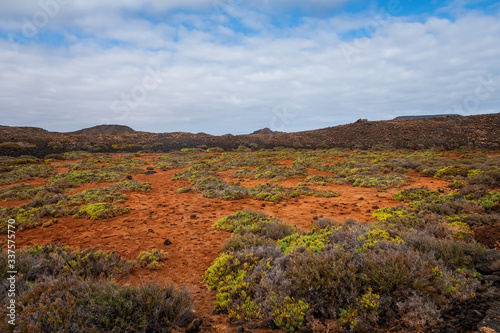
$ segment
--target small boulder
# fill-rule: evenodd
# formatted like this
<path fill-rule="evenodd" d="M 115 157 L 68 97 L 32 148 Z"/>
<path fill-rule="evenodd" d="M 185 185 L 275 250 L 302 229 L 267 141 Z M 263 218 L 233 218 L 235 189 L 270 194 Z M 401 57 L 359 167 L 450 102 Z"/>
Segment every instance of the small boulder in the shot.
<path fill-rule="evenodd" d="M 202 323 L 203 322 L 199 319 L 197 318 L 193 320 L 186 330 L 187 333 L 196 333 L 200 332 L 200 327 Z"/>
<path fill-rule="evenodd" d="M 482 258 L 478 260 L 476 267 L 476 270 L 485 275 L 491 275 L 495 273 L 496 272 L 500 271 L 500 251 L 492 250 L 488 250 Z"/>
<path fill-rule="evenodd" d="M 484 333 L 491 333 L 500 332 L 500 309 L 498 308 L 490 308 L 486 313 L 486 315 L 484 319 L 477 325 L 479 332 Z"/>
<path fill-rule="evenodd" d="M 240 319 L 235 319 L 231 321 L 230 324 L 231 325 L 237 326 L 241 326 L 245 324 L 246 322 L 244 320 Z"/>

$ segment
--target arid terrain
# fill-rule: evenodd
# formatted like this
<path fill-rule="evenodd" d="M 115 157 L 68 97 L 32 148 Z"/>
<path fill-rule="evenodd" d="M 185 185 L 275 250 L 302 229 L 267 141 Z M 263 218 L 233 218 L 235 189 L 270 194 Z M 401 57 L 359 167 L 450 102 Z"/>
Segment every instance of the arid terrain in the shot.
<path fill-rule="evenodd" d="M 126 126 L 102 125 L 69 133 L 50 132 L 40 128 L 30 127 L 16 127 L 0 126 L 0 155 L 16 156 L 27 155 L 43 157 L 49 154 L 66 152 L 76 150 L 87 150 L 97 152 L 136 152 L 141 150 L 168 151 L 185 148 L 206 147 L 219 147 L 228 150 L 244 147 L 255 149 L 280 147 L 299 148 L 329 148 L 337 147 L 355 149 L 370 149 L 374 147 L 390 149 L 426 149 L 435 148 L 454 149 L 464 146 L 497 150 L 500 146 L 500 114 L 493 114 L 466 116 L 448 116 L 432 118 L 379 121 L 368 121 L 361 119 L 355 123 L 316 130 L 292 133 L 275 132 L 268 129 L 259 130 L 247 135 L 228 135 L 216 136 L 203 133 L 194 134 L 181 132 L 171 133 L 153 133 L 136 131 Z"/>
<path fill-rule="evenodd" d="M 188 148 L 161 154 L 149 148 L 139 153 L 71 152 L 53 152 L 43 158 L 24 156 L 1 158 L 0 192 L 1 240 L 8 245 L 8 218 L 16 221 L 15 245 L 18 251 L 37 245 L 60 244 L 75 250 L 95 249 L 113 253 L 135 264 L 112 277 L 121 285 L 141 286 L 146 283 L 187 287 L 194 303 L 194 310 L 188 323 L 172 325 L 174 330 L 193 332 L 266 332 L 276 325 L 285 331 L 319 332 L 362 331 L 416 331 L 470 332 L 499 324 L 493 320 L 498 304 L 498 262 L 499 230 L 500 151 L 468 147 L 452 150 L 396 150 L 381 146 L 369 150 L 329 148 L 310 150 L 299 147 L 259 150 L 254 145 L 236 145 L 237 151 L 226 151 L 219 147 Z M 389 288 L 370 279 L 389 279 L 379 272 L 363 282 L 361 298 L 343 295 L 344 284 L 328 288 L 339 288 L 339 305 L 316 304 L 305 295 L 299 303 L 301 291 L 281 285 L 284 300 L 301 309 L 289 314 L 272 302 L 258 310 L 254 308 L 262 291 L 263 280 L 249 280 L 260 261 L 235 269 L 247 285 L 242 293 L 229 279 L 212 284 L 211 278 L 221 279 L 230 273 L 214 273 L 218 260 L 260 251 L 257 246 L 272 246 L 293 260 L 317 260 L 327 253 L 334 255 L 340 245 L 347 253 L 360 254 L 367 266 L 386 251 L 405 261 L 405 271 L 417 272 L 411 279 L 423 279 L 425 287 L 401 281 Z M 28 293 L 37 273 L 27 264 L 26 273 L 19 281 L 22 292 Z M 321 292 L 321 276 L 331 274 L 319 269 L 307 279 L 309 285 Z M 285 233 L 280 237 L 262 236 L 261 231 L 272 225 Z M 142 252 L 162 251 L 166 256 L 141 260 Z M 25 307 L 20 320 L 34 318 L 29 311 L 46 311 Z M 271 273 L 281 259 L 271 256 L 267 265 Z M 233 288 L 225 302 L 220 301 L 226 287 Z M 416 307 L 403 301 L 409 297 L 419 298 Z M 346 306 L 350 300 L 364 300 L 355 308 Z M 406 258 L 404 252 L 412 251 L 424 257 Z M 428 269 L 412 267 L 417 262 L 426 262 Z M 424 314 L 412 313 L 422 307 L 432 307 Z M 27 329 L 41 329 L 31 321 Z M 275 314 L 268 314 L 266 306 L 274 307 Z M 30 142 L 30 138 L 21 138 L 12 142 Z M 294 281 L 293 269 L 285 278 Z M 487 146 L 494 147 L 495 140 L 489 140 Z M 223 224 L 236 219 L 233 226 Z M 39 303 L 48 301 L 40 295 Z M 492 259 L 484 260 L 486 252 Z M 12 148 L 16 153 L 25 149 Z"/>

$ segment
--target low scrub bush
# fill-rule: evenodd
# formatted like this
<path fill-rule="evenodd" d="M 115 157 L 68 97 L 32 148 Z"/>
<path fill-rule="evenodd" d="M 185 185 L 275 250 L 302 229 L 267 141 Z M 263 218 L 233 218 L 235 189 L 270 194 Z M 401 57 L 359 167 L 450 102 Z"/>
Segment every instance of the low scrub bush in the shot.
<path fill-rule="evenodd" d="M 124 175 L 118 172 L 110 171 L 106 171 L 100 170 L 98 171 L 85 170 L 81 171 L 69 171 L 65 173 L 59 174 L 50 178 L 49 181 L 53 183 L 58 181 L 62 181 L 68 183 L 80 184 L 89 183 L 116 182 L 123 179 Z"/>
<path fill-rule="evenodd" d="M 162 266 L 163 266 L 163 262 L 167 260 L 168 256 L 167 252 L 163 250 L 155 249 L 150 250 L 152 251 L 144 251 L 140 253 L 137 259 L 137 263 L 142 267 L 146 267 L 152 269 L 156 269 Z"/>
<path fill-rule="evenodd" d="M 193 304 L 186 289 L 177 289 L 171 286 L 159 286 L 152 284 L 147 284 L 137 287 L 118 285 L 112 278 L 129 273 L 133 266 L 132 262 L 125 260 L 115 253 L 90 249 L 74 250 L 62 245 L 49 244 L 42 246 L 36 245 L 16 251 L 16 268 L 18 272 L 16 279 L 16 326 L 10 325 L 5 319 L 0 324 L 0 331 L 5 332 L 123 332 L 170 332 L 177 327 L 185 327 L 194 320 Z M 2 278 L 0 292 L 1 315 L 6 316 L 7 303 L 11 299 L 7 297 L 8 287 L 7 274 L 5 270 L 0 276 Z M 0 249 L 0 265 L 7 266 L 8 256 L 6 250 Z"/>
<path fill-rule="evenodd" d="M 264 231 L 268 225 L 277 225 L 277 219 L 253 212 L 238 212 L 218 221 L 214 227 L 235 233 L 225 245 L 225 250 L 205 273 L 204 280 L 210 288 L 217 291 L 215 306 L 218 311 L 226 311 L 229 317 L 250 320 L 272 319 L 277 326 L 288 332 L 298 330 L 311 316 L 335 319 L 340 327 L 351 330 L 362 324 L 363 329 L 389 324 L 402 319 L 407 328 L 432 327 L 439 322 L 439 310 L 457 301 L 472 298 L 480 284 L 477 273 L 473 269 L 474 262 L 484 254 L 484 248 L 473 242 L 451 238 L 446 232 L 441 238 L 424 230 L 392 225 L 386 220 L 404 218 L 406 213 L 397 213 L 401 208 L 383 213 L 392 215 L 381 220 L 385 222 L 366 225 L 351 220 L 342 224 L 326 219 L 317 221 L 311 231 L 303 233 L 291 230 L 274 239 L 265 237 Z M 410 296 L 415 302 L 407 302 Z"/>
<path fill-rule="evenodd" d="M 0 173 L 0 185 L 12 184 L 20 181 L 29 180 L 39 178 L 46 178 L 54 174 L 52 166 L 44 164 L 29 164 L 25 165 L 21 164 L 22 165 L 16 165 L 11 172 L 5 173 Z"/>
<path fill-rule="evenodd" d="M 122 207 L 107 203 L 94 203 L 96 204 L 91 204 L 81 207 L 78 211 L 73 217 L 78 218 L 86 217 L 92 220 L 97 220 L 113 218 L 113 217 L 129 213 L 131 209 L 124 207 Z"/>
<path fill-rule="evenodd" d="M 414 201 L 419 201 L 429 197 L 435 196 L 439 196 L 439 192 L 435 191 L 430 191 L 429 189 L 425 188 L 411 188 L 400 191 L 393 196 L 394 199 L 406 202 L 406 203 Z"/>

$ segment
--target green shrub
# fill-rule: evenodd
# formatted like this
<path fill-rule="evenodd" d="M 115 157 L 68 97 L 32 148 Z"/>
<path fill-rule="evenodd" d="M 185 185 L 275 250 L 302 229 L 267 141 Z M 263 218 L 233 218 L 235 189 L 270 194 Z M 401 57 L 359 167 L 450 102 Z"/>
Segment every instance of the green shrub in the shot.
<path fill-rule="evenodd" d="M 28 165 L 16 165 L 13 170 L 9 173 L 0 173 L 0 185 L 11 184 L 16 182 L 38 178 L 44 178 L 48 177 L 53 174 L 54 169 L 52 166 L 43 164 L 30 164 Z"/>
<path fill-rule="evenodd" d="M 278 301 L 275 297 L 270 301 L 274 304 L 275 310 L 273 316 L 275 325 L 287 332 L 292 332 L 299 328 L 303 325 L 306 313 L 310 305 L 300 300 L 296 300 L 292 297 L 287 296 L 282 301 Z"/>
<path fill-rule="evenodd" d="M 492 208 L 493 206 L 498 205 L 500 204 L 500 192 L 498 191 L 492 191 L 486 195 L 480 199 L 479 198 L 479 203 L 484 207 L 488 208 Z"/>
<path fill-rule="evenodd" d="M 10 149 L 21 150 L 25 148 L 23 145 L 17 142 L 4 142 L 0 143 L 0 148 Z"/>
<path fill-rule="evenodd" d="M 231 232 L 235 234 L 244 235 L 249 233 L 258 235 L 259 236 L 268 239 L 276 240 L 281 239 L 295 232 L 295 228 L 280 221 L 272 217 L 269 217 L 263 213 L 246 210 L 247 211 L 239 211 L 235 213 L 217 221 L 213 226 L 219 230 Z"/>
<path fill-rule="evenodd" d="M 122 286 L 112 281 L 100 281 L 88 280 L 84 281 L 74 278 L 61 279 L 55 280 L 50 278 L 37 284 L 29 291 L 21 295 L 18 301 L 19 307 L 16 322 L 20 330 L 26 332 L 120 332 L 171 332 L 175 326 L 185 326 L 196 317 L 192 313 L 192 303 L 187 290 L 177 290 L 172 286 L 160 287 L 152 284 L 148 284 L 138 287 Z M 2 325 L 6 332 L 11 330 L 3 320 Z"/>
<path fill-rule="evenodd" d="M 152 269 L 156 269 L 162 266 L 163 266 L 163 262 L 167 260 L 168 256 L 166 251 L 157 249 L 153 249 L 150 251 L 144 251 L 140 253 L 137 259 L 137 263 L 142 267 L 146 267 Z"/>
<path fill-rule="evenodd" d="M 58 142 L 55 142 L 53 141 L 48 143 L 49 148 L 53 150 L 60 150 L 64 149 L 64 145 L 62 143 Z"/>
<path fill-rule="evenodd" d="M 21 285 L 26 281 L 35 282 L 42 279 L 47 276 L 57 277 L 66 276 L 75 276 L 79 278 L 89 278 L 110 277 L 128 274 L 132 268 L 132 263 L 124 259 L 114 252 L 106 252 L 99 250 L 91 249 L 73 250 L 67 246 L 56 244 L 47 244 L 42 246 L 38 245 L 34 245 L 17 251 L 16 266 Z M 7 265 L 7 252 L 3 250 L 0 254 L 0 263 Z M 3 273 L 2 278 L 6 278 L 8 273 Z"/>
<path fill-rule="evenodd" d="M 87 203 L 113 202 L 118 203 L 123 203 L 128 197 L 122 192 L 136 191 L 149 192 L 154 188 L 148 183 L 143 183 L 133 180 L 134 181 L 126 180 L 113 185 L 110 185 L 105 187 L 89 189 L 70 196 L 69 201 L 71 205 L 79 205 Z"/>
<path fill-rule="evenodd" d="M 394 199 L 406 202 L 419 201 L 429 197 L 435 196 L 439 196 L 439 192 L 435 191 L 430 191 L 429 189 L 423 188 L 408 188 L 410 189 L 405 189 L 399 192 L 394 195 L 393 196 Z"/>
<path fill-rule="evenodd" d="M 450 238 L 450 230 L 439 231 L 438 227 L 447 224 L 438 220 L 434 221 L 435 215 L 412 215 L 419 230 L 391 223 L 409 216 L 405 213 L 397 217 L 395 211 L 385 212 L 395 216 L 386 218 L 385 222 L 368 225 L 349 220 L 342 224 L 326 219 L 316 222 L 312 230 L 301 234 L 297 232 L 277 239 L 266 238 L 263 232 L 267 226 L 275 224 L 270 217 L 250 212 L 239 212 L 217 222 L 217 227 L 235 233 L 227 243 L 224 252 L 217 258 L 204 275 L 204 280 L 212 290 L 217 290 L 215 306 L 217 310 L 227 311 L 229 317 L 247 320 L 273 319 L 278 326 L 287 331 L 297 330 L 305 323 L 307 313 L 317 317 L 336 319 L 340 327 L 353 329 L 363 322 L 363 328 L 374 327 L 379 324 L 390 325 L 400 315 L 407 319 L 411 317 L 418 318 L 418 322 L 405 322 L 408 327 L 416 328 L 420 325 L 436 325 L 439 314 L 438 307 L 444 308 L 457 301 L 471 298 L 479 286 L 478 275 L 473 269 L 473 264 L 484 254 L 484 248 L 472 242 Z M 418 302 L 411 304 L 407 302 L 407 297 L 417 297 Z M 400 312 L 390 316 L 394 309 Z"/>
<path fill-rule="evenodd" d="M 291 235 L 279 240 L 278 243 L 284 253 L 287 254 L 300 248 L 310 249 L 312 251 L 316 253 L 320 252 L 326 248 L 328 243 L 329 237 L 334 230 L 335 229 L 325 228 L 318 230 L 313 230 L 304 234 L 295 233 Z"/>
<path fill-rule="evenodd" d="M 398 207 L 389 207 L 378 209 L 372 214 L 372 218 L 374 219 L 382 222 L 392 218 L 403 217 L 404 217 L 411 214 L 405 207 L 401 206 L 396 206 Z"/>
<path fill-rule="evenodd" d="M 106 203 L 94 203 L 96 204 L 91 204 L 81 207 L 78 211 L 73 217 L 76 218 L 88 217 L 91 220 L 95 220 L 108 219 L 117 216 L 129 213 L 131 209 L 124 207 L 116 206 L 112 204 Z"/>

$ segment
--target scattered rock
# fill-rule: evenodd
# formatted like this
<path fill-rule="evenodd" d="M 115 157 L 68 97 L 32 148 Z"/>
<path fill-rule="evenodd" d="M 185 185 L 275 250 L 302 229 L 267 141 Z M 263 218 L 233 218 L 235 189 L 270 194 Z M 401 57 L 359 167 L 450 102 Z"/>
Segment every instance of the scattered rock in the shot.
<path fill-rule="evenodd" d="M 288 205 L 285 203 L 284 202 L 282 206 L 285 207 Z"/>
<path fill-rule="evenodd" d="M 152 229 L 148 229 L 148 232 L 153 233 L 154 233 L 154 230 Z"/>
<path fill-rule="evenodd" d="M 483 257 L 477 262 L 476 269 L 478 271 L 482 274 L 487 275 L 491 275 L 496 272 L 500 271 L 500 251 L 492 250 L 488 250 Z"/>
<path fill-rule="evenodd" d="M 240 319 L 235 319 L 231 321 L 230 320 L 230 325 L 239 326 L 241 326 L 245 324 L 246 322 L 244 320 Z"/>
<path fill-rule="evenodd" d="M 268 319 L 268 320 L 263 321 L 260 323 L 259 324 L 259 328 L 268 329 L 276 329 L 278 328 L 272 319 Z"/>
<path fill-rule="evenodd" d="M 248 325 L 248 329 L 255 329 L 259 328 L 259 324 L 255 323 L 250 324 Z"/>
<path fill-rule="evenodd" d="M 261 207 L 266 207 L 266 205 L 267 204 L 263 203 L 262 202 Z"/>
<path fill-rule="evenodd" d="M 357 200 L 365 200 L 363 199 L 365 198 L 361 197 Z"/>
<path fill-rule="evenodd" d="M 318 220 L 318 216 L 313 216 L 313 220 Z"/>
<path fill-rule="evenodd" d="M 200 331 L 200 327 L 202 323 L 203 322 L 199 319 L 197 318 L 193 320 L 186 330 L 186 333 L 197 333 Z"/>
<path fill-rule="evenodd" d="M 375 205 L 371 207 L 373 208 L 371 209 L 377 209 L 381 208 L 377 205 Z"/>
<path fill-rule="evenodd" d="M 146 175 L 150 175 L 158 173 L 155 171 L 148 170 L 150 171 L 146 171 L 145 174 Z"/>
<path fill-rule="evenodd" d="M 484 333 L 493 333 L 500 332 L 500 308 L 490 308 L 486 313 L 486 315 L 482 321 L 478 324 L 478 328 L 479 332 Z"/>
<path fill-rule="evenodd" d="M 150 166 L 149 167 L 148 165 L 147 170 L 151 170 L 149 171 L 154 170 L 154 168 Z"/>
<path fill-rule="evenodd" d="M 481 278 L 481 280 L 488 281 L 493 281 L 491 282 L 495 283 L 500 281 L 500 276 L 496 275 L 483 275 Z"/>
<path fill-rule="evenodd" d="M 129 176 L 126 176 L 127 181 L 128 180 L 132 180 L 132 176 L 131 175 L 127 175 Z"/>
<path fill-rule="evenodd" d="M 191 214 L 190 217 L 192 219 L 196 219 L 197 217 L 197 215 L 195 214 Z"/>
<path fill-rule="evenodd" d="M 239 327 L 233 332 L 238 333 L 245 333 L 245 329 L 243 327 Z"/>
<path fill-rule="evenodd" d="M 438 189 L 439 194 L 440 193 L 444 193 L 445 191 L 442 189 Z"/>
<path fill-rule="evenodd" d="M 367 211 L 366 209 L 366 213 L 370 213 L 371 211 L 369 208 Z"/>
<path fill-rule="evenodd" d="M 166 239 L 163 244 L 166 246 L 170 245 L 173 243 L 168 239 Z"/>

